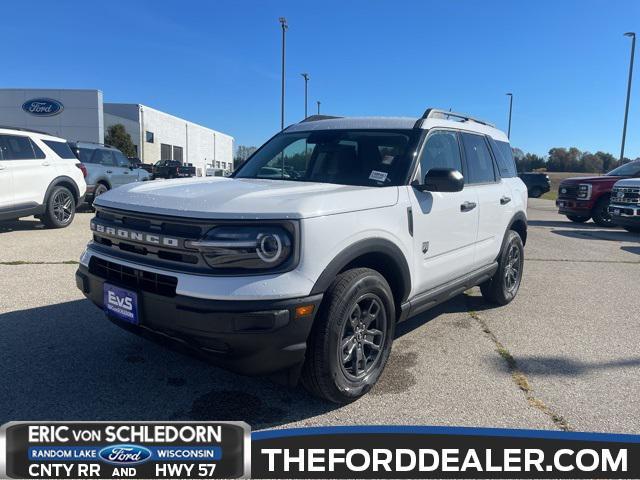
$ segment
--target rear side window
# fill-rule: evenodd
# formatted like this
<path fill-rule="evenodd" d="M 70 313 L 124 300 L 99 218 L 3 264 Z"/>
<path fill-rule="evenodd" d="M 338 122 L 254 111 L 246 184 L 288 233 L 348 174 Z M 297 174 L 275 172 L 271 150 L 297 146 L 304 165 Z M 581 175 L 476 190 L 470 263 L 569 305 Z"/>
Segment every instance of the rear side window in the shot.
<path fill-rule="evenodd" d="M 78 148 L 77 150 L 79 158 L 79 160 L 83 163 L 96 163 L 94 162 L 93 161 L 93 154 L 95 150 L 95 149 L 82 148 Z"/>
<path fill-rule="evenodd" d="M 498 141 L 491 139 L 490 140 L 491 145 L 494 152 L 501 178 L 511 178 L 517 176 L 517 171 L 511 147 L 508 142 Z"/>
<path fill-rule="evenodd" d="M 60 142 L 49 140 L 43 140 L 43 142 L 57 154 L 60 158 L 65 159 L 76 159 L 76 158 L 68 144 L 65 142 Z"/>
<path fill-rule="evenodd" d="M 110 150 L 96 149 L 95 148 L 93 156 L 90 163 L 99 164 L 105 166 L 115 166 L 115 160 L 113 155 Z"/>
<path fill-rule="evenodd" d="M 467 165 L 465 179 L 465 183 L 470 184 L 491 183 L 496 181 L 495 171 L 492 158 L 486 141 L 484 136 L 467 133 L 461 133 L 462 140 L 464 148 Z"/>
<path fill-rule="evenodd" d="M 0 149 L 2 152 L 2 158 L 5 160 L 29 160 L 45 158 L 45 156 L 41 149 L 31 141 L 31 139 L 25 136 L 13 135 L 0 135 Z"/>

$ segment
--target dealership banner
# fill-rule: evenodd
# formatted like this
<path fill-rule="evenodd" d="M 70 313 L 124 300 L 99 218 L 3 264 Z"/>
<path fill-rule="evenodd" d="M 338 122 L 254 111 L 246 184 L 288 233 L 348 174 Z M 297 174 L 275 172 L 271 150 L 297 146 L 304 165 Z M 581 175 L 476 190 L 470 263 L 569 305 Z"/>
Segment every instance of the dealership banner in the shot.
<path fill-rule="evenodd" d="M 640 478 L 640 435 L 632 435 L 526 430 L 408 426 L 368 426 L 322 427 L 266 430 L 252 433 L 245 422 L 213 422 L 12 422 L 0 427 L 0 478 L 93 479 L 134 478 L 138 479 L 275 478 Z"/>

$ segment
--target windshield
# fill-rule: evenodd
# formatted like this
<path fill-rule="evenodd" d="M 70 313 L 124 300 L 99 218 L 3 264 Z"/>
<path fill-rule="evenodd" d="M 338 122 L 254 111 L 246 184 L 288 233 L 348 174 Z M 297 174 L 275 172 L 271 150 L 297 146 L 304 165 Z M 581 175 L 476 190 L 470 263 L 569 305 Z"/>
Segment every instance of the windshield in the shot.
<path fill-rule="evenodd" d="M 620 166 L 609 172 L 605 175 L 612 176 L 633 176 L 640 175 L 640 162 L 635 161 Z"/>
<path fill-rule="evenodd" d="M 255 153 L 235 174 L 236 178 L 282 179 L 293 181 L 330 183 L 346 185 L 371 186 L 380 186 L 401 185 L 405 182 L 411 162 L 409 152 L 418 134 L 411 130 L 386 130 L 382 131 L 364 130 L 325 130 L 309 132 L 285 133 L 276 136 Z"/>

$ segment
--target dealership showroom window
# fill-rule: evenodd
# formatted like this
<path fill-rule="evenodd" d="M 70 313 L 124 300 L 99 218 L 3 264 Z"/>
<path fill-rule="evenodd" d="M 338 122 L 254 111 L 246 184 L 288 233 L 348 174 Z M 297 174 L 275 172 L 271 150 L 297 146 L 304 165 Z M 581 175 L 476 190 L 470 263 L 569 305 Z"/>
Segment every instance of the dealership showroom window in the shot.
<path fill-rule="evenodd" d="M 640 3 L 634 0 L 539 1 L 534 3 L 449 1 L 261 2 L 257 1 L 88 3 L 29 0 L 3 6 L 5 41 L 0 96 L 0 478 L 640 478 L 640 314 L 640 93 L 635 59 Z"/>

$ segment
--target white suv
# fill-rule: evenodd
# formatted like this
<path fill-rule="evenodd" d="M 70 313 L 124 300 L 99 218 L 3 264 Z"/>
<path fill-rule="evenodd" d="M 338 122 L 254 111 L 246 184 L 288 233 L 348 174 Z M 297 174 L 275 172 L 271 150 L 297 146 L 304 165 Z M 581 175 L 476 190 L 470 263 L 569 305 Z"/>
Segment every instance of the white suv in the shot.
<path fill-rule="evenodd" d="M 76 278 L 78 287 L 118 325 L 149 337 L 175 340 L 233 370 L 248 374 L 277 374 L 293 384 L 300 378 L 310 391 L 333 402 L 348 402 L 366 393 L 380 377 L 390 353 L 396 324 L 478 284 L 486 300 L 503 306 L 514 298 L 521 283 L 527 227 L 526 218 L 527 189 L 518 177 L 507 136 L 489 124 L 464 115 L 430 109 L 420 118 L 344 118 L 315 116 L 285 129 L 262 146 L 231 178 L 214 177 L 128 185 L 103 194 L 95 201 L 96 215 L 91 224 L 93 239 L 81 258 Z"/>
<path fill-rule="evenodd" d="M 30 130 L 6 127 L 0 127 L 0 220 L 14 219 L 34 215 L 50 228 L 60 228 L 68 226 L 73 220 L 76 207 L 85 195 L 86 187 L 84 177 L 86 172 L 67 144 L 66 140 L 44 133 Z"/>

